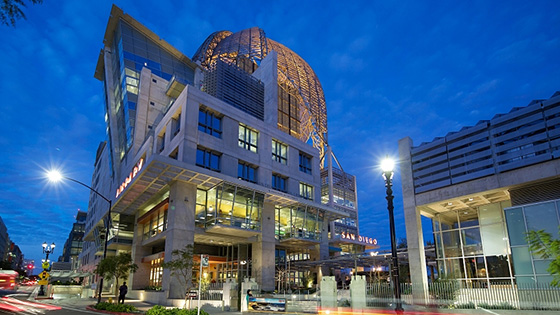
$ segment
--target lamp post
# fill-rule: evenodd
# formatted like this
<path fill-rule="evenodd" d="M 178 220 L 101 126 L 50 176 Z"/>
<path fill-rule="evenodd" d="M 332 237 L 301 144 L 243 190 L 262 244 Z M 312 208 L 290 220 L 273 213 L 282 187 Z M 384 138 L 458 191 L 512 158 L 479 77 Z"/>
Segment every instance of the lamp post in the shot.
<path fill-rule="evenodd" d="M 386 157 L 381 163 L 382 174 L 385 181 L 386 191 L 387 208 L 389 213 L 391 245 L 392 257 L 391 275 L 393 279 L 394 293 L 396 301 L 395 311 L 403 311 L 402 305 L 399 276 L 398 261 L 396 242 L 394 216 L 393 209 L 394 211 L 393 200 L 394 198 L 392 188 L 392 181 L 394 173 L 393 171 L 394 167 L 394 161 Z"/>
<path fill-rule="evenodd" d="M 49 254 L 50 254 L 54 252 L 55 245 L 54 241 L 51 245 L 48 245 L 46 241 L 42 245 L 43 251 L 46 255 L 45 260 L 44 260 L 42 265 L 43 269 L 43 272 L 47 272 L 50 268 L 50 265 L 48 261 Z M 44 286 L 45 285 L 41 284 L 40 289 L 38 295 L 43 296 L 45 295 Z M 47 279 L 49 278 L 44 278 Z"/>
<path fill-rule="evenodd" d="M 105 227 L 106 229 L 105 234 L 103 255 L 103 259 L 105 259 L 107 255 L 108 240 L 111 217 L 112 201 L 104 196 L 100 193 L 91 187 L 77 180 L 64 176 L 60 172 L 53 170 L 48 172 L 48 177 L 50 181 L 55 182 L 60 181 L 64 179 L 75 182 L 87 188 L 103 199 L 109 203 L 108 213 L 107 215 L 108 219 L 106 221 Z M 99 282 L 98 299 L 98 303 L 102 302 L 101 301 L 101 297 L 103 284 L 103 278 L 101 275 Z"/>

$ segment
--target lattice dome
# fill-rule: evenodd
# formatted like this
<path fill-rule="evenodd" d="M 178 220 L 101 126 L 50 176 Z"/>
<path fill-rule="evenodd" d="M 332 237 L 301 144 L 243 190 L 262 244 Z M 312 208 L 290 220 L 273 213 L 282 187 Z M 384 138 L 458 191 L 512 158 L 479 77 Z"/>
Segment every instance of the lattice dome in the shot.
<path fill-rule="evenodd" d="M 270 51 L 275 50 L 278 55 L 278 83 L 288 85 L 291 90 L 297 91 L 298 116 L 299 126 L 297 137 L 306 143 L 311 139 L 314 147 L 318 148 L 322 159 L 324 155 L 326 145 L 327 123 L 326 105 L 322 87 L 316 75 L 312 69 L 301 57 L 285 46 L 277 42 L 267 38 L 263 30 L 257 27 L 253 27 L 234 33 L 227 31 L 220 31 L 212 33 L 197 50 L 192 59 L 206 69 L 219 59 L 238 66 L 251 74 L 258 66 L 261 60 L 267 56 Z"/>

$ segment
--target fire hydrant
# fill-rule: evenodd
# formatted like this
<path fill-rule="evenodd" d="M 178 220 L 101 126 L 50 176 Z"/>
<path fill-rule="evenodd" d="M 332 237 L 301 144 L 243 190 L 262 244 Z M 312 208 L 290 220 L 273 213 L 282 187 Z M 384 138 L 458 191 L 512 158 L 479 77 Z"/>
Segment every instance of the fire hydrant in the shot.
<path fill-rule="evenodd" d="M 112 304 L 113 303 L 112 298 L 113 297 L 109 297 L 108 299 L 108 303 Z"/>

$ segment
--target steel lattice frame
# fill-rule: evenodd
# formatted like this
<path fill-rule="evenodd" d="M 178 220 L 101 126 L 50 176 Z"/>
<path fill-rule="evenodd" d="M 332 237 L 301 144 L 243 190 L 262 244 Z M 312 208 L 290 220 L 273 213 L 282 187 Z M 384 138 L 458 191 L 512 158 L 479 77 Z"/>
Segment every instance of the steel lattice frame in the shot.
<path fill-rule="evenodd" d="M 300 139 L 305 142 L 311 139 L 314 147 L 318 149 L 322 161 L 325 153 L 327 129 L 327 121 L 326 104 L 322 87 L 316 75 L 312 69 L 301 57 L 285 46 L 277 42 L 267 38 L 263 30 L 257 27 L 247 29 L 234 33 L 227 31 L 219 31 L 210 35 L 199 48 L 191 60 L 200 62 L 202 67 L 207 68 L 218 59 L 234 64 L 240 63 L 243 59 L 252 61 L 256 65 L 273 50 L 278 53 L 278 81 L 284 83 L 288 83 L 299 92 L 298 103 L 300 127 Z"/>

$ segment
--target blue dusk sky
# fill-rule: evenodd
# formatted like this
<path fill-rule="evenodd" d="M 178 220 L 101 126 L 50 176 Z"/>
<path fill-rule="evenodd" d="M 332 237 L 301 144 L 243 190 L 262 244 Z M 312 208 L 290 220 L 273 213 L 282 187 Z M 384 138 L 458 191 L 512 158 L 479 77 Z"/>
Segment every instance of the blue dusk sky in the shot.
<path fill-rule="evenodd" d="M 219 30 L 237 31 L 255 26 L 261 27 L 268 37 L 285 45 L 301 56 L 314 69 L 324 89 L 327 105 L 329 141 L 345 171 L 357 175 L 360 229 L 362 235 L 377 238 L 382 249 L 389 249 L 390 243 L 384 184 L 377 164 L 386 155 L 397 156 L 398 140 L 410 135 L 416 145 L 506 112 L 516 106 L 525 106 L 533 99 L 547 99 L 560 89 L 560 1 L 222 1 L 156 1 L 136 0 L 114 3 L 190 58 L 208 35 Z M 71 182 L 54 186 L 45 180 L 44 170 L 54 167 L 61 168 L 65 175 L 90 185 L 97 146 L 106 138 L 102 83 L 93 77 L 112 3 L 108 1 L 45 0 L 42 5 L 29 5 L 24 10 L 28 20 L 18 20 L 15 28 L 0 25 L 0 90 L 2 97 L 2 122 L 0 126 L 0 215 L 7 226 L 10 238 L 21 248 L 26 258 L 38 261 L 42 258 L 41 245 L 44 241 L 57 243 L 55 258 L 62 253 L 61 248 L 69 234 L 78 209 L 87 210 L 89 193 L 86 188 Z M 395 211 L 398 239 L 405 237 L 400 177 L 397 171 L 395 183 Z M 432 240 L 430 229 L 424 236 Z"/>

